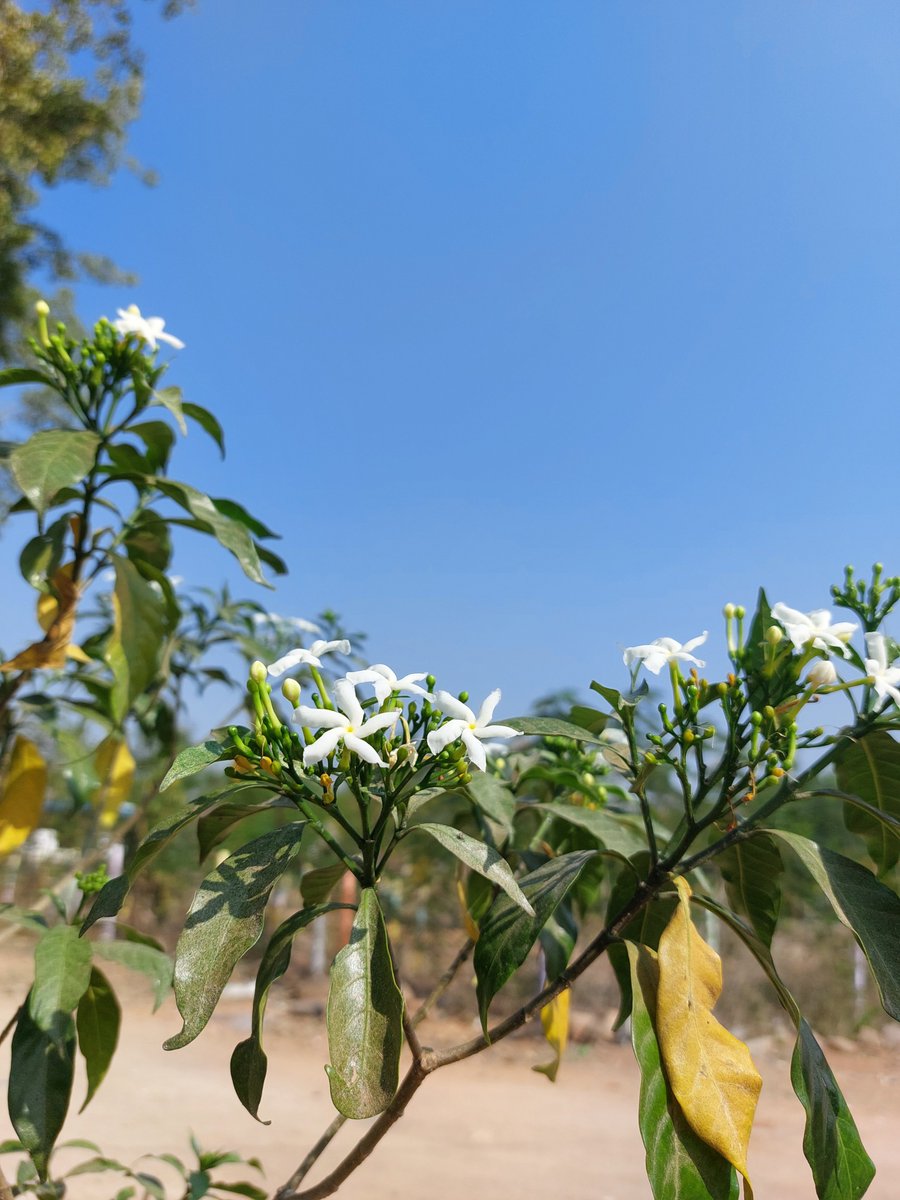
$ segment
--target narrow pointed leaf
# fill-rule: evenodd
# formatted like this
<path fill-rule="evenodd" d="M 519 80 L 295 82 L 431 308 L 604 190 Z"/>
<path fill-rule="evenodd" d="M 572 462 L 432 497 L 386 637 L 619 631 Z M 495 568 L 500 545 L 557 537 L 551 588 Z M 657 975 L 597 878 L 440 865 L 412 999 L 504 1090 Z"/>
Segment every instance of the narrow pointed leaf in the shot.
<path fill-rule="evenodd" d="M 91 970 L 91 946 L 79 938 L 76 927 L 61 925 L 50 929 L 39 941 L 35 949 L 35 974 L 29 1002 L 30 1016 L 39 1029 L 52 1035 L 58 1035 L 64 1039 L 69 1037 L 69 1019 L 90 984 Z"/>
<path fill-rule="evenodd" d="M 661 936 L 670 921 L 678 902 L 674 897 L 662 897 L 651 901 L 642 907 L 638 915 L 622 929 L 620 937 L 656 951 Z M 613 921 L 634 898 L 641 881 L 646 878 L 650 870 L 650 854 L 644 850 L 629 860 L 630 865 L 622 869 L 611 891 L 606 914 L 607 925 Z M 631 1015 L 633 1004 L 631 990 L 632 973 L 625 946 L 620 942 L 611 945 L 607 953 L 619 986 L 620 1005 L 612 1030 L 618 1030 Z"/>
<path fill-rule="evenodd" d="M 142 869 L 166 847 L 179 832 L 221 801 L 224 796 L 231 796 L 241 789 L 230 788 L 226 791 L 199 798 L 184 808 L 166 818 L 151 830 L 130 860 L 124 874 L 107 882 L 98 894 L 81 928 L 82 935 L 99 919 L 114 916 L 119 912 L 134 880 Z"/>
<path fill-rule="evenodd" d="M 64 1017 L 54 1035 L 43 1029 L 31 1018 L 27 1002 L 21 1010 L 12 1040 L 8 1095 L 9 1115 L 16 1133 L 32 1159 L 41 1179 L 46 1179 L 50 1154 L 63 1125 L 69 1105 L 74 1076 L 75 1026 L 71 1016 Z"/>
<path fill-rule="evenodd" d="M 886 731 L 876 730 L 847 745 L 836 764 L 836 777 L 840 789 L 858 796 L 879 813 L 896 822 L 900 821 L 900 744 Z M 869 852 L 882 876 L 900 861 L 900 839 L 896 826 L 848 802 L 844 807 L 844 820 L 848 829 L 864 838 Z"/>
<path fill-rule="evenodd" d="M 224 459 L 225 453 L 224 434 L 218 419 L 208 410 L 201 406 L 187 402 L 182 402 L 182 410 L 184 415 L 192 419 L 213 439 L 220 451 L 221 455 Z"/>
<path fill-rule="evenodd" d="M 585 831 L 595 838 L 610 852 L 626 859 L 646 849 L 646 838 L 641 824 L 631 818 L 602 809 L 589 809 L 579 805 L 561 803 L 557 804 L 537 803 L 533 807 Z"/>
<path fill-rule="evenodd" d="M 36 433 L 25 443 L 14 450 L 9 458 L 10 468 L 18 486 L 38 513 L 43 513 L 60 490 L 77 484 L 87 475 L 94 463 L 100 442 L 99 434 L 88 431 L 64 430 L 50 430 Z"/>
<path fill-rule="evenodd" d="M 715 1020 L 712 1011 L 722 989 L 721 960 L 701 938 L 691 920 L 689 901 L 690 890 L 685 880 L 676 879 L 680 903 L 660 940 L 658 956 L 659 975 L 656 1026 L 663 1064 L 671 1089 L 693 1131 L 727 1160 L 745 1177 L 745 1194 L 749 1193 L 746 1158 L 751 1127 L 762 1082 L 746 1046 Z"/>
<path fill-rule="evenodd" d="M 352 1119 L 374 1117 L 387 1107 L 397 1090 L 403 1034 L 402 1028 L 403 1000 L 395 979 L 383 917 L 374 888 L 365 888 L 362 892 L 349 943 L 338 954 L 332 966 L 326 1018 L 331 1063 L 326 1067 L 333 1103 L 340 1113 Z"/>
<path fill-rule="evenodd" d="M 481 922 L 479 937 L 475 947 L 473 963 L 477 979 L 477 996 L 482 1027 L 487 1033 L 487 1014 L 492 999 L 525 960 L 543 928 L 571 887 L 584 867 L 597 852 L 590 850 L 564 854 L 550 860 L 520 880 L 521 889 L 534 911 L 532 917 L 505 895 L 498 896 Z"/>
<path fill-rule="evenodd" d="M 171 386 L 154 391 L 151 403 L 163 406 L 174 416 L 180 431 L 183 435 L 187 435 L 187 426 L 184 418 L 182 392 L 180 388 Z"/>
<path fill-rule="evenodd" d="M 163 596 L 146 581 L 128 558 L 116 556 L 114 562 L 116 581 L 113 596 L 114 627 L 104 657 L 113 674 L 114 682 L 111 697 L 112 715 L 117 722 L 121 722 L 135 700 L 153 681 L 159 668 L 162 646 L 170 624 Z"/>
<path fill-rule="evenodd" d="M 513 818 L 516 807 L 516 801 L 509 788 L 493 776 L 483 773 L 477 773 L 466 787 L 466 792 L 478 810 L 502 828 L 507 835 L 512 833 Z"/>
<path fill-rule="evenodd" d="M 164 791 L 177 781 L 192 776 L 212 763 L 221 760 L 234 752 L 233 748 L 211 738 L 199 745 L 188 747 L 179 753 L 159 785 L 159 792 Z"/>
<path fill-rule="evenodd" d="M 731 1164 L 696 1134 L 686 1119 L 666 1080 L 656 1029 L 659 975 L 656 953 L 647 947 L 628 942 L 624 946 L 631 977 L 630 994 L 633 998 L 632 1016 L 632 1044 L 641 1074 L 639 1125 L 646 1152 L 646 1169 L 654 1200 L 737 1200 L 739 1188 L 737 1176 Z"/>
<path fill-rule="evenodd" d="M 237 961 L 258 940 L 263 928 L 265 910 L 271 891 L 299 850 L 303 822 L 294 822 L 248 843 L 206 876 L 191 905 L 176 951 L 174 984 L 177 1006 L 183 1018 L 183 1030 L 163 1044 L 166 1049 L 179 1049 L 194 1039 L 206 1025 Z"/>
<path fill-rule="evenodd" d="M 410 832 L 425 832 L 471 869 L 488 879 L 506 893 L 517 906 L 530 916 L 534 917 L 534 910 L 522 891 L 509 866 L 495 849 L 449 826 L 430 823 L 423 823 L 411 828 Z"/>
<path fill-rule="evenodd" d="M 152 983 L 154 999 L 154 1012 L 159 1007 L 169 994 L 173 977 L 173 962 L 168 954 L 152 946 L 132 941 L 116 941 L 92 941 L 91 946 L 95 956 L 110 962 L 118 963 L 145 976 Z"/>
<path fill-rule="evenodd" d="M 79 1002 L 76 1015 L 76 1025 L 79 1047 L 85 1059 L 88 1084 L 87 1094 L 79 1112 L 86 1108 L 106 1074 L 117 1045 L 121 1015 L 120 1007 L 111 986 L 103 974 L 95 966 L 92 970 L 89 987 Z"/>
<path fill-rule="evenodd" d="M 314 906 L 324 903 L 330 896 L 334 888 L 347 872 L 347 868 L 340 861 L 325 866 L 307 871 L 301 876 L 300 890 L 301 896 L 306 906 Z"/>
<path fill-rule="evenodd" d="M 552 1083 L 556 1080 L 568 1039 L 571 990 L 567 987 L 562 991 L 541 1010 L 541 1022 L 545 1038 L 553 1051 L 554 1056 L 549 1063 L 532 1066 L 532 1070 L 545 1075 Z"/>
<path fill-rule="evenodd" d="M 791 1063 L 791 1079 L 793 1087 L 807 1114 L 803 1143 L 804 1154 L 810 1164 L 819 1200 L 861 1200 L 875 1175 L 874 1165 L 863 1147 L 856 1125 L 822 1051 L 805 1020 L 801 1020 Z"/>
<path fill-rule="evenodd" d="M 218 542 L 235 556 L 248 578 L 264 586 L 270 586 L 262 574 L 258 555 L 251 533 L 244 524 L 222 513 L 209 496 L 186 484 L 161 479 L 156 482 L 159 489 L 188 511 L 211 532 Z"/>
<path fill-rule="evenodd" d="M 514 718 L 504 718 L 501 723 L 516 729 L 523 735 L 538 736 L 566 737 L 579 742 L 598 743 L 602 740 L 597 734 L 564 719 L 540 717 L 516 717 Z"/>
<path fill-rule="evenodd" d="M 24 842 L 39 822 L 45 797 L 47 780 L 47 766 L 37 745 L 28 738 L 17 736 L 14 743 L 2 795 L 0 795 L 0 858 L 17 848 Z"/>
<path fill-rule="evenodd" d="M 770 835 L 760 834 L 730 847 L 716 858 L 725 881 L 727 898 L 734 909 L 748 917 L 754 929 L 766 945 L 770 945 L 777 924 L 781 901 L 780 879 L 784 869 L 777 843 Z"/>
<path fill-rule="evenodd" d="M 900 939 L 897 934 L 900 924 L 900 899 L 897 894 L 878 881 L 871 872 L 854 861 L 798 835 L 781 830 L 771 830 L 774 834 L 791 847 L 827 897 L 840 921 L 853 931 L 869 963 L 876 981 L 884 1009 L 896 1020 L 900 1020 Z"/>
<path fill-rule="evenodd" d="M 325 913 L 348 906 L 341 904 L 324 904 L 304 909 L 288 918 L 274 931 L 258 968 L 253 1000 L 251 1036 L 237 1045 L 232 1055 L 230 1067 L 233 1084 L 239 1100 L 255 1119 L 260 1120 L 258 1112 L 267 1070 L 267 1058 L 262 1045 L 262 1028 L 269 990 L 274 982 L 285 974 L 290 964 L 294 936 Z"/>
<path fill-rule="evenodd" d="M 281 798 L 269 799 L 260 798 L 257 802 L 222 804 L 200 818 L 197 825 L 198 849 L 198 857 L 201 864 L 212 850 L 221 844 L 236 825 L 247 818 L 277 809 L 288 808 L 296 813 L 296 806 L 291 802 Z"/>

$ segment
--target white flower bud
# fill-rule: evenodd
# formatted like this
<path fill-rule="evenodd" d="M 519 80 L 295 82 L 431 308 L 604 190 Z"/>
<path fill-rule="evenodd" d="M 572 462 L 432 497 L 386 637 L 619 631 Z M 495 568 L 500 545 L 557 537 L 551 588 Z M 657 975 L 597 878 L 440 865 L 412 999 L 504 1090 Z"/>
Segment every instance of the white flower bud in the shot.
<path fill-rule="evenodd" d="M 806 682 L 810 685 L 817 688 L 824 687 L 834 684 L 838 678 L 836 670 L 834 666 L 830 660 L 820 660 L 813 665 L 807 676 Z"/>
<path fill-rule="evenodd" d="M 296 707 L 299 703 L 301 691 L 300 685 L 297 680 L 288 678 L 282 685 L 282 695 L 292 706 Z"/>
<path fill-rule="evenodd" d="M 250 671 L 250 679 L 258 684 L 265 683 L 267 676 L 267 672 L 265 664 L 256 659 L 251 666 Z"/>

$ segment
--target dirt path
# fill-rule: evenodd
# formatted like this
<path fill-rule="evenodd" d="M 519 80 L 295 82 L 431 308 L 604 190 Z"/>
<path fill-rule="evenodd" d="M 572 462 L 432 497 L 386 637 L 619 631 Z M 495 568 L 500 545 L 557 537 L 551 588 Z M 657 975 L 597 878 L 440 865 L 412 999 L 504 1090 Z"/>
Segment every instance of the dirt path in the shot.
<path fill-rule="evenodd" d="M 555 1087 L 528 1067 L 548 1057 L 542 1042 L 530 1037 L 502 1044 L 486 1054 L 438 1073 L 417 1094 L 404 1118 L 339 1194 L 347 1200 L 487 1200 L 514 1195 L 519 1200 L 650 1200 L 636 1120 L 638 1077 L 631 1049 L 606 1042 L 570 1049 Z M 92 1138 L 111 1156 L 130 1162 L 149 1149 L 186 1155 L 189 1129 L 206 1148 L 229 1148 L 262 1158 L 272 1190 L 289 1175 L 332 1116 L 324 1070 L 327 1054 L 322 1022 L 290 1014 L 278 1001 L 271 1005 L 266 1034 L 270 1071 L 261 1112 L 273 1125 L 258 1125 L 244 1112 L 233 1093 L 228 1068 L 231 1049 L 249 1030 L 249 998 L 223 1004 L 197 1042 L 171 1055 L 160 1050 L 161 1041 L 181 1026 L 171 1002 L 151 1018 L 148 994 L 123 978 L 123 989 L 129 996 L 122 1039 L 110 1073 L 87 1112 L 69 1119 L 65 1136 Z M 829 1058 L 879 1171 L 866 1200 L 897 1200 L 900 1171 L 900 1050 L 828 1050 Z M 814 1200 L 815 1194 L 801 1149 L 803 1114 L 789 1084 L 787 1054 L 756 1054 L 765 1082 L 751 1148 L 750 1164 L 757 1200 Z M 109 1200 L 117 1189 L 110 1176 L 72 1180 L 71 1200 Z M 0 1025 L 5 1024 L 21 994 L 22 971 L 5 971 L 0 986 Z M 360 1126 L 347 1126 L 324 1162 L 332 1166 Z M 469 1031 L 424 1025 L 437 1044 Z M 8 1045 L 0 1058 L 0 1082 L 6 1087 Z M 76 1102 L 83 1094 L 83 1077 L 76 1080 Z M 0 1140 L 10 1135 L 3 1112 Z M 164 1166 L 159 1175 L 173 1182 Z"/>

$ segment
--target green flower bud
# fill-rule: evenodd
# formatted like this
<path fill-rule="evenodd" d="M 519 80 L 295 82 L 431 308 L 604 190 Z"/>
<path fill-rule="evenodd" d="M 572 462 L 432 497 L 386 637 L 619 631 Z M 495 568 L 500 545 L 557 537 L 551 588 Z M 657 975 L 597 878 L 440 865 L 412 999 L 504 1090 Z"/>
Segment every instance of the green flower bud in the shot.
<path fill-rule="evenodd" d="M 267 670 L 265 664 L 257 660 L 252 663 L 250 670 L 250 677 L 256 684 L 262 684 L 266 682 L 267 676 Z"/>
<path fill-rule="evenodd" d="M 723 615 L 727 620 L 733 619 L 735 615 L 736 607 L 733 603 L 726 603 L 723 609 Z"/>
<path fill-rule="evenodd" d="M 436 683 L 436 678 L 433 674 L 426 675 L 426 686 L 429 691 L 433 691 L 435 687 Z"/>
<path fill-rule="evenodd" d="M 458 698 L 461 703 L 467 703 L 469 698 L 469 694 L 467 691 L 463 691 L 458 694 Z"/>
<path fill-rule="evenodd" d="M 739 620 L 743 620 L 746 614 L 745 606 L 737 605 L 735 608 L 735 615 Z"/>
<path fill-rule="evenodd" d="M 784 634 L 781 628 L 775 625 L 770 625 L 765 632 L 765 639 L 771 647 L 777 646 L 782 639 Z"/>
<path fill-rule="evenodd" d="M 293 707 L 297 707 L 299 703 L 301 691 L 300 685 L 297 680 L 288 678 L 282 683 L 282 695 Z"/>

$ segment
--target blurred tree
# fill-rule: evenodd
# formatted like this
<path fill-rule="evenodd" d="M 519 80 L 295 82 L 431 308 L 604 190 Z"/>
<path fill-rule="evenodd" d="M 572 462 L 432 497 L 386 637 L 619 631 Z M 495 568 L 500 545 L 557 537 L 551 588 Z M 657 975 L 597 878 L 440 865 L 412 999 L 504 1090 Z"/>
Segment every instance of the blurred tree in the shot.
<path fill-rule="evenodd" d="M 66 181 L 84 181 L 104 186 L 121 165 L 136 171 L 150 183 L 153 178 L 125 156 L 126 130 L 139 113 L 143 84 L 143 57 L 132 41 L 132 14 L 126 0 L 51 0 L 29 5 L 0 0 L 0 361 L 10 357 L 22 317 L 34 296 L 29 282 L 38 272 L 49 281 L 70 280 L 85 276 L 106 281 L 123 280 L 122 272 L 107 258 L 70 249 L 60 234 L 36 219 L 41 189 Z M 192 4 L 194 0 L 159 0 L 166 18 Z"/>

